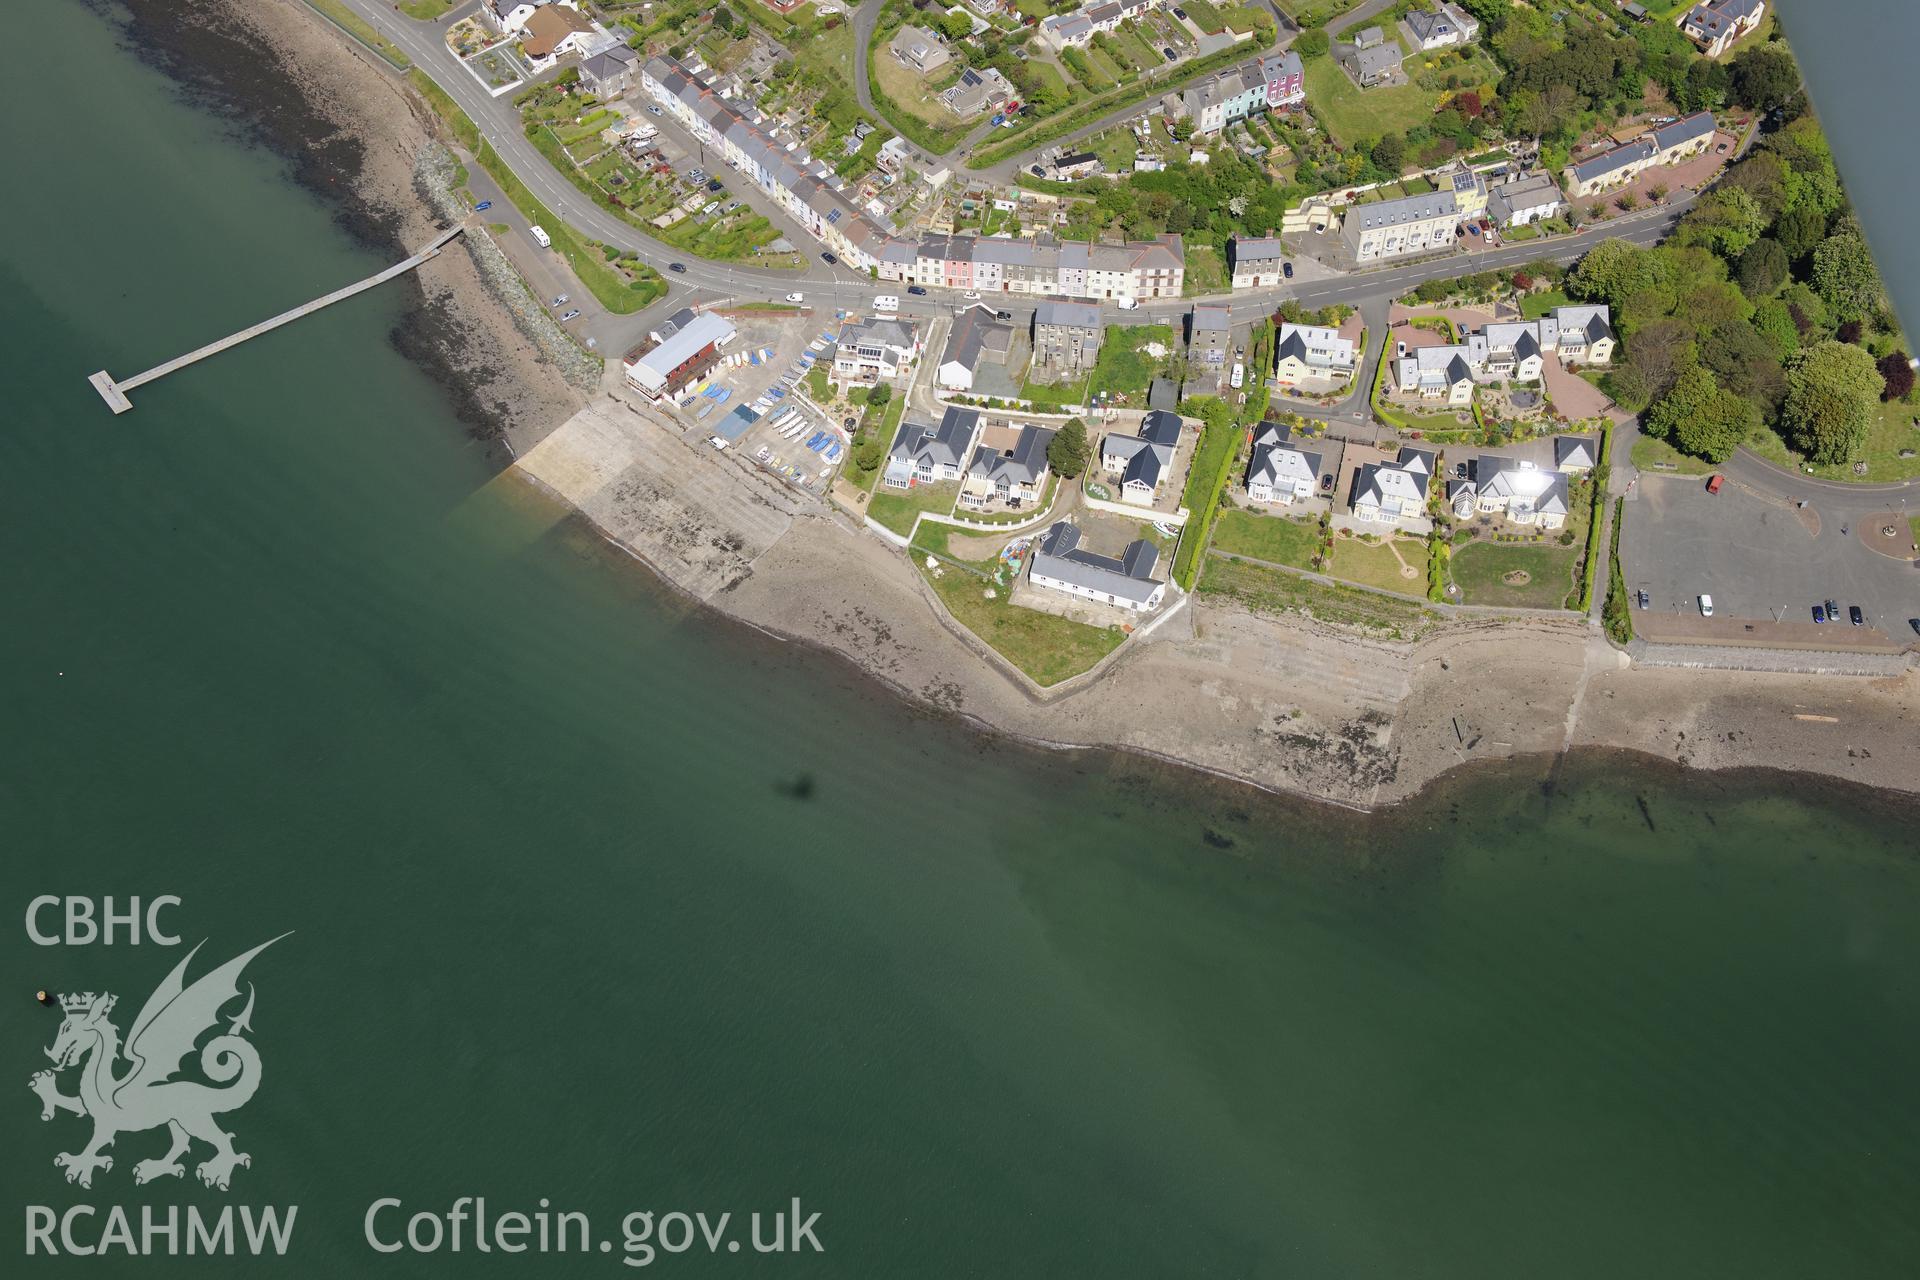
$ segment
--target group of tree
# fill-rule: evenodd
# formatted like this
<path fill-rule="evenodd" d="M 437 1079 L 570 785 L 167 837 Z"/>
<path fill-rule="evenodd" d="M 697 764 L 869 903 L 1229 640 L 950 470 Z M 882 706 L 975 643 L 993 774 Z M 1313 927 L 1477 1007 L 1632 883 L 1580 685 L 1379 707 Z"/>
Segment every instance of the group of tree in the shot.
<path fill-rule="evenodd" d="M 1803 116 L 1768 136 L 1681 220 L 1669 240 L 1651 249 L 1612 239 L 1596 247 L 1567 275 L 1566 288 L 1575 298 L 1608 303 L 1623 348 L 1608 376 L 1609 390 L 1625 409 L 1645 410 L 1644 429 L 1689 453 L 1719 462 L 1766 425 L 1774 426 L 1793 448 L 1819 463 L 1839 462 L 1857 453 L 1877 413 L 1876 401 L 1910 395 L 1914 379 L 1904 351 L 1897 350 L 1898 327 L 1859 226 L 1848 210 L 1827 142 L 1813 117 Z M 1879 358 L 1860 343 L 1872 340 L 1886 348 Z"/>

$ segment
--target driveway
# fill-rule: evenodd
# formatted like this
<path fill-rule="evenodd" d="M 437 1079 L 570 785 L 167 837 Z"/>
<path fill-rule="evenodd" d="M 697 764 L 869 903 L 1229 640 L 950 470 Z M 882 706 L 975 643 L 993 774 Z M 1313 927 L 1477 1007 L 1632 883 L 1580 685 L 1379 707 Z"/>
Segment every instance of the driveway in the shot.
<path fill-rule="evenodd" d="M 1543 361 L 1543 378 L 1546 392 L 1556 409 L 1570 420 L 1577 421 L 1608 416 L 1617 421 L 1627 416 L 1615 410 L 1613 403 L 1598 387 L 1564 366 L 1557 355 L 1548 355 Z"/>

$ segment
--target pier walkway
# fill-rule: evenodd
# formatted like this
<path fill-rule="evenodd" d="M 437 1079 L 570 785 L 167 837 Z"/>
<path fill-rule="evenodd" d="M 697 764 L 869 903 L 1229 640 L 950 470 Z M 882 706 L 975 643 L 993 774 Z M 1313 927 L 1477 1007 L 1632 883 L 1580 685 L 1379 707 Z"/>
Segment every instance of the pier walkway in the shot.
<path fill-rule="evenodd" d="M 442 248 L 465 229 L 464 225 L 455 225 L 441 233 L 425 247 L 408 258 L 372 276 L 287 311 L 126 379 L 116 380 L 103 369 L 87 378 L 116 415 L 133 408 L 127 392 L 337 302 L 358 294 L 414 269 L 438 255 Z"/>

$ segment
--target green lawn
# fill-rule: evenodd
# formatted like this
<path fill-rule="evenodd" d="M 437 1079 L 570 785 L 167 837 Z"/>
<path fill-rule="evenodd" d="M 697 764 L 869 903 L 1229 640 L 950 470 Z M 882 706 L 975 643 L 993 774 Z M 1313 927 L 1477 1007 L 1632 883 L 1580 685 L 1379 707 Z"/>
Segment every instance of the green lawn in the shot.
<path fill-rule="evenodd" d="M 1527 294 L 1520 302 L 1524 319 L 1535 320 L 1543 317 L 1556 308 L 1568 305 L 1572 301 L 1561 288 Z"/>
<path fill-rule="evenodd" d="M 1197 590 L 1200 595 L 1229 600 L 1251 610 L 1271 614 L 1305 614 L 1328 624 L 1347 626 L 1396 639 L 1413 639 L 1435 626 L 1441 615 L 1420 604 L 1352 586 L 1322 584 L 1281 569 L 1273 569 L 1209 554 Z"/>
<path fill-rule="evenodd" d="M 1894 402 L 1879 405 L 1877 417 L 1871 425 L 1864 445 L 1857 458 L 1867 463 L 1866 475 L 1855 474 L 1852 461 L 1838 464 L 1813 464 L 1812 475 L 1841 482 L 1880 483 L 1920 477 L 1920 428 L 1913 425 L 1920 416 L 1920 404 Z M 1791 450 L 1779 436 L 1771 431 L 1764 431 L 1746 443 L 1754 452 L 1780 465 L 1799 471 L 1807 465 L 1803 457 Z M 1901 450 L 1914 450 L 1914 457 L 1899 457 Z"/>
<path fill-rule="evenodd" d="M 309 6 L 333 22 L 357 41 L 372 50 L 399 70 L 406 70 L 411 64 L 408 56 L 340 0 L 307 0 Z"/>
<path fill-rule="evenodd" d="M 1631 462 L 1637 468 L 1650 474 L 1663 474 L 1708 475 L 1716 469 L 1713 464 L 1680 452 L 1665 441 L 1642 435 L 1636 441 L 1631 452 Z"/>
<path fill-rule="evenodd" d="M 436 20 L 457 5 L 461 0 L 405 0 L 399 6 L 401 10 L 417 20 Z"/>
<path fill-rule="evenodd" d="M 1095 140 L 1091 149 L 1101 160 L 1106 172 L 1110 174 L 1130 174 L 1137 149 L 1136 140 L 1131 130 L 1122 127 L 1108 130 Z"/>
<path fill-rule="evenodd" d="M 1452 580 L 1460 589 L 1462 602 L 1475 605 L 1501 605 L 1547 609 L 1564 608 L 1572 583 L 1574 570 L 1583 552 L 1582 546 L 1561 546 L 1551 543 L 1529 545 L 1501 544 L 1481 540 L 1455 549 L 1450 562 Z M 1510 573 L 1526 573 L 1528 580 L 1523 583 L 1509 583 L 1503 579 Z"/>
<path fill-rule="evenodd" d="M 876 489 L 868 502 L 867 515 L 887 528 L 904 536 L 910 533 L 919 514 L 924 511 L 950 513 L 957 499 L 959 482 L 944 482 L 938 484 L 920 485 L 904 490 L 883 486 Z"/>
<path fill-rule="evenodd" d="M 1369 543 L 1356 538 L 1337 537 L 1329 576 L 1362 585 L 1412 595 L 1424 595 L 1427 552 L 1423 543 L 1410 540 L 1399 540 L 1400 559 L 1385 542 Z M 1414 576 L 1404 576 L 1401 570 L 1401 559 L 1414 570 Z"/>
<path fill-rule="evenodd" d="M 1308 101 L 1338 143 L 1347 147 L 1388 132 L 1402 132 L 1414 125 L 1425 122 L 1433 113 L 1439 95 L 1415 85 L 1380 87 L 1364 90 L 1357 88 L 1331 56 L 1306 59 L 1304 71 Z"/>
<path fill-rule="evenodd" d="M 1222 550 L 1268 562 L 1309 569 L 1319 542 L 1319 528 L 1316 521 L 1235 509 L 1221 512 L 1215 524 L 1212 546 Z"/>
<path fill-rule="evenodd" d="M 921 566 L 921 571 L 953 617 L 1038 684 L 1050 687 L 1089 669 L 1121 644 L 1126 634 L 1117 628 L 1099 628 L 1009 603 L 1009 586 L 993 584 L 981 577 L 951 566 L 943 566 L 937 574 Z M 991 588 L 996 598 L 987 600 L 985 592 Z"/>

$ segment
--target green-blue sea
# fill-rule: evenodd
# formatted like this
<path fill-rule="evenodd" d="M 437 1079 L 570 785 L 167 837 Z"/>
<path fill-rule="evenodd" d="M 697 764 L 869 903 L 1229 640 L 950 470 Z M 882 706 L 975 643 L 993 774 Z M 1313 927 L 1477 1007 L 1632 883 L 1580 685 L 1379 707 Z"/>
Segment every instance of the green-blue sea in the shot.
<path fill-rule="evenodd" d="M 0 1275 L 317 1276 L 1366 1277 L 1914 1277 L 1920 1260 L 1920 809 L 1787 776 L 1696 777 L 1604 755 L 1457 777 L 1400 811 L 1367 820 L 1114 757 L 1035 753 L 906 708 L 831 658 L 686 610 L 635 565 L 522 492 L 391 337 L 417 296 L 405 285 L 375 291 L 137 392 L 132 414 L 110 416 L 84 378 L 98 368 L 128 373 L 385 265 L 393 248 L 354 236 L 275 152 L 137 56 L 114 7 L 46 0 L 8 60 L 0 308 L 7 373 L 0 443 L 0 1083 Z M 120 1031 L 195 941 L 194 974 L 290 930 L 246 969 L 261 1091 L 219 1121 L 252 1158 L 223 1193 L 186 1174 L 135 1186 L 134 1166 L 164 1153 L 165 1131 L 124 1132 L 86 1190 L 54 1166 L 89 1130 L 28 1092 L 62 1021 L 34 992 L 113 991 Z M 68 1256 L 100 1241 L 116 1205 L 130 1215 L 298 1208 L 285 1256 Z M 464 1195 L 505 1212 L 587 1214 L 590 1252 L 474 1251 L 379 1253 L 366 1236 L 398 1243 L 415 1212 L 444 1215 Z M 38 896 L 152 903 L 181 945 L 37 946 L 27 927 L 63 932 L 61 904 L 28 916 Z M 798 1252 L 756 1252 L 794 1200 L 815 1219 Z M 675 1213 L 734 1216 L 683 1252 Z"/>

